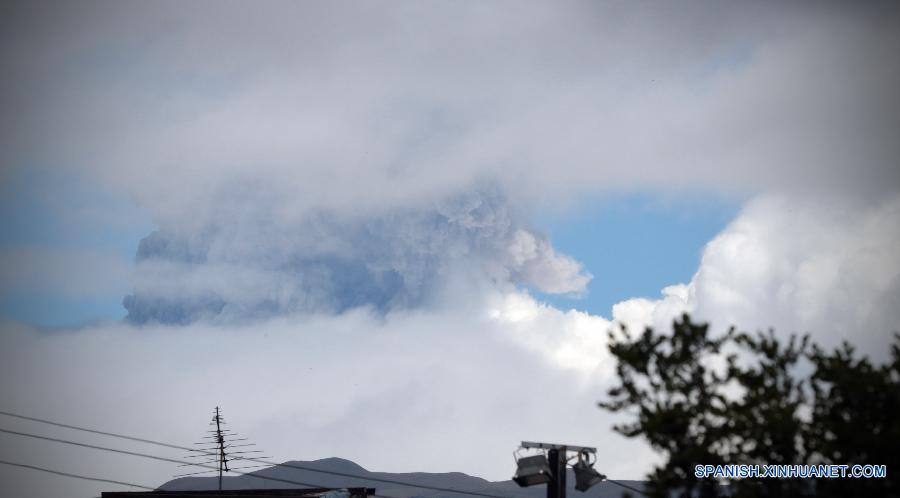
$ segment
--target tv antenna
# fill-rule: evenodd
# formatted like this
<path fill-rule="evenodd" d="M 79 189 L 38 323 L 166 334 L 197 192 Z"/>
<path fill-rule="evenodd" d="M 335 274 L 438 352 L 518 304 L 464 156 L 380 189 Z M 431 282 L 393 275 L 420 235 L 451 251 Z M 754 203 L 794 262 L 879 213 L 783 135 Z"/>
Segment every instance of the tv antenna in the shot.
<path fill-rule="evenodd" d="M 191 450 L 191 454 L 185 458 L 197 458 L 202 460 L 195 463 L 180 464 L 179 467 L 191 466 L 216 467 L 203 471 L 177 475 L 173 477 L 186 477 L 216 472 L 218 476 L 218 490 L 222 491 L 222 479 L 224 473 L 251 468 L 266 467 L 270 465 L 255 465 L 236 467 L 230 467 L 229 462 L 245 460 L 256 460 L 272 457 L 262 456 L 254 456 L 250 454 L 263 453 L 259 450 L 245 449 L 255 446 L 255 443 L 244 443 L 249 439 L 241 437 L 235 432 L 223 427 L 227 424 L 218 405 L 209 424 L 210 428 L 200 442 L 194 444 L 203 446 L 203 448 Z M 242 448 L 234 452 L 233 448 Z"/>

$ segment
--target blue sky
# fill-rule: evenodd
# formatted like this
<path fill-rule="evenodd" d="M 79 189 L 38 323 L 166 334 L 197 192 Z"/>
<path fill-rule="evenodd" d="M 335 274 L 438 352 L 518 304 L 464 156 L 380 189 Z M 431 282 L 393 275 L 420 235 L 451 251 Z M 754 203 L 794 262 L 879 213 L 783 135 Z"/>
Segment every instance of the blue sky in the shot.
<path fill-rule="evenodd" d="M 583 201 L 564 214 L 543 217 L 539 222 L 558 250 L 579 260 L 594 277 L 588 285 L 587 293 L 580 297 L 555 296 L 537 292 L 538 296 L 563 309 L 573 308 L 608 317 L 613 304 L 635 297 L 658 298 L 663 287 L 678 283 L 688 283 L 698 267 L 703 247 L 735 217 L 740 207 L 740 202 L 701 194 L 687 195 L 678 197 L 641 193 L 637 194 L 613 194 L 594 201 Z"/>
<path fill-rule="evenodd" d="M 1 186 L 0 213 L 4 229 L 0 234 L 0 250 L 27 252 L 68 252 L 72 251 L 113 255 L 124 261 L 132 261 L 141 238 L 151 231 L 153 226 L 148 217 L 125 197 L 91 185 L 77 175 L 47 168 L 34 168 L 12 178 Z M 124 275 L 115 275 L 119 285 L 108 286 L 103 290 L 82 295 L 58 288 L 57 281 L 43 274 L 14 279 L 0 294 L 0 314 L 3 318 L 46 327 L 76 326 L 91 322 L 120 319 L 125 315 L 120 301 L 129 289 Z M 104 271 L 102 267 L 94 270 Z"/>
<path fill-rule="evenodd" d="M 677 197 L 644 192 L 632 194 L 615 193 L 592 199 L 582 199 L 564 211 L 538 213 L 535 225 L 546 235 L 557 250 L 574 258 L 594 277 L 581 296 L 550 294 L 531 289 L 537 297 L 563 309 L 573 308 L 603 316 L 609 316 L 612 305 L 633 297 L 657 298 L 661 288 L 676 283 L 687 283 L 697 269 L 702 249 L 738 212 L 740 204 L 733 200 L 699 194 Z M 0 204 L 6 229 L 0 238 L 0 247 L 7 249 L 39 247 L 54 250 L 80 249 L 114 253 L 126 261 L 133 261 L 140 239 L 156 229 L 147 215 L 126 199 L 92 188 L 76 178 L 48 173 L 41 176 L 25 176 L 4 186 L 6 191 Z M 131 290 L 123 284 L 99 295 L 79 296 L 53 289 L 52 282 L 35 282 L 35 286 L 20 289 L 8 288 L 0 295 L 0 317 L 44 327 L 78 326 L 95 321 L 117 320 L 126 316 L 121 299 Z M 98 213 L 115 213 L 112 218 L 97 218 Z M 72 211 L 83 214 L 81 218 L 72 216 Z"/>

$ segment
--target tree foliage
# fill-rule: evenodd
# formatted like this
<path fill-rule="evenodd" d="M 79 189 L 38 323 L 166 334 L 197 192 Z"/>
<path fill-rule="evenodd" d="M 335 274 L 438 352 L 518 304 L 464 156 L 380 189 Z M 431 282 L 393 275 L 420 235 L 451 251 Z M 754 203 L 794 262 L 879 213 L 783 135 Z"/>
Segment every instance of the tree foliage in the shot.
<path fill-rule="evenodd" d="M 649 474 L 649 495 L 656 497 L 709 497 L 900 496 L 897 478 L 892 473 L 900 472 L 900 335 L 891 347 L 891 362 L 876 366 L 846 343 L 835 351 L 827 351 L 812 342 L 808 336 L 793 336 L 781 341 L 772 333 L 739 333 L 732 329 L 717 337 L 711 336 L 707 325 L 693 323 L 686 314 L 673 324 L 672 334 L 661 334 L 649 328 L 635 337 L 626 330 L 610 334 L 609 349 L 617 361 L 618 382 L 599 406 L 610 411 L 628 413 L 630 421 L 614 428 L 624 436 L 644 438 L 668 459 Z M 749 478 L 724 482 L 694 476 L 695 465 L 754 464 L 875 464 L 888 466 L 886 479 L 795 479 Z"/>

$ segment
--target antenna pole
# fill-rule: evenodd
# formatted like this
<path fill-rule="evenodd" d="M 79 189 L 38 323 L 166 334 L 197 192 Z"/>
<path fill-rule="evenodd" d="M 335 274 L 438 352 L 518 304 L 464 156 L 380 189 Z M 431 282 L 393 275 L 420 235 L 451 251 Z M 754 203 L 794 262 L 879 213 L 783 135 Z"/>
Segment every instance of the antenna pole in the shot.
<path fill-rule="evenodd" d="M 194 443 L 202 446 L 196 449 L 190 449 L 191 454 L 185 458 L 200 460 L 183 463 L 178 467 L 199 466 L 212 470 L 175 475 L 176 478 L 209 473 L 217 473 L 218 481 L 218 490 L 223 491 L 223 474 L 241 469 L 261 467 L 263 465 L 255 465 L 233 468 L 229 468 L 229 461 L 233 462 L 238 461 L 245 464 L 254 459 L 248 455 L 263 453 L 263 451 L 246 449 L 256 445 L 252 443 L 241 443 L 247 440 L 232 430 L 221 427 L 228 424 L 223 417 L 221 409 L 217 406 L 212 417 L 208 423 L 211 429 L 206 431 L 202 442 Z M 232 448 L 239 448 L 239 451 L 228 451 Z M 272 457 L 255 456 L 256 459 Z"/>
<path fill-rule="evenodd" d="M 219 409 L 218 405 L 216 408 L 216 413 L 214 420 L 216 423 L 216 439 L 218 446 L 219 453 L 218 464 L 218 490 L 222 491 L 222 482 L 223 466 L 227 471 L 227 466 L 225 452 L 225 443 L 220 424 L 221 420 Z"/>

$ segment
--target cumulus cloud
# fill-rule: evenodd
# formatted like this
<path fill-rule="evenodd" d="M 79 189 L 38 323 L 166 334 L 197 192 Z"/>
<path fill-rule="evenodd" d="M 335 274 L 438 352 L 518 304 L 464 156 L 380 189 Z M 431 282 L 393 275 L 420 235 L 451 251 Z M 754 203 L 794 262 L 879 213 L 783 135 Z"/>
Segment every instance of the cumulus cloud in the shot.
<path fill-rule="evenodd" d="M 510 453 L 521 440 L 533 438 L 604 446 L 598 465 L 611 476 L 638 477 L 655 458 L 644 445 L 609 435 L 613 419 L 594 406 L 612 371 L 604 345 L 608 321 L 579 312 L 561 312 L 519 292 L 494 292 L 480 305 L 440 310 L 395 312 L 384 318 L 362 308 L 339 315 L 295 315 L 256 322 L 251 325 L 212 325 L 202 322 L 184 326 L 110 324 L 46 336 L 19 325 L 5 324 L 0 344 L 0 388 L 5 404 L 19 411 L 67 420 L 73 423 L 184 444 L 197 439 L 206 428 L 210 408 L 223 406 L 233 429 L 245 434 L 276 460 L 345 457 L 376 471 L 462 471 L 496 480 L 507 479 L 514 468 Z M 15 452 L 29 462 L 92 475 L 100 474 L 140 483 L 159 484 L 177 471 L 172 466 L 57 447 L 43 448 L 10 436 L 2 436 L 5 456 Z M 48 496 L 80 484 L 64 480 L 29 480 L 16 473 L 17 496 Z M 182 456 L 179 452 L 141 446 L 138 450 Z M 101 489 L 90 482 L 80 489 L 85 494 Z M 47 430 L 22 423 L 21 430 Z M 472 459 L 472 444 L 477 445 L 480 458 Z M 126 443 L 113 440 L 108 443 L 122 448 Z"/>
<path fill-rule="evenodd" d="M 682 312 L 692 312 L 697 319 L 709 321 L 722 330 L 733 325 L 749 331 L 774 328 L 781 333 L 811 333 L 814 339 L 831 346 L 842 340 L 849 340 L 867 353 L 882 356 L 900 322 L 900 260 L 895 253 L 900 241 L 900 196 L 873 203 L 843 199 L 805 198 L 781 195 L 765 195 L 752 200 L 726 229 L 707 244 L 698 270 L 690 282 L 666 288 L 662 299 L 631 299 L 613 307 L 613 316 L 633 327 L 655 326 L 664 328 Z"/>

